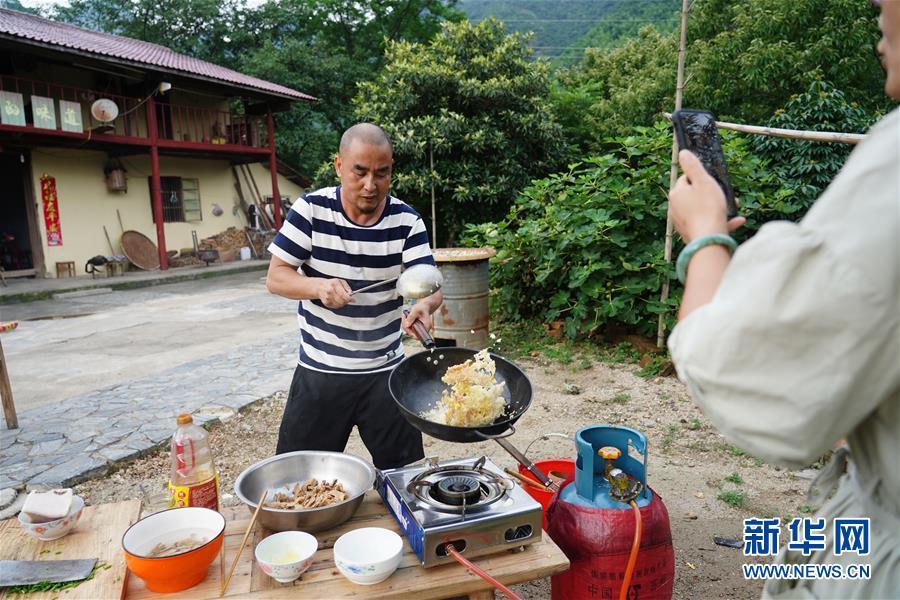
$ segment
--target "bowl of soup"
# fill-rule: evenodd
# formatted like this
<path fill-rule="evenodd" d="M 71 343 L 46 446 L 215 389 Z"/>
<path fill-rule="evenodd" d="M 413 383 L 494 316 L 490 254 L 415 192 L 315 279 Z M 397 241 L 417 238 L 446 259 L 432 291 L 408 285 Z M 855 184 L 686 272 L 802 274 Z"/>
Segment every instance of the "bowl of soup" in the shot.
<path fill-rule="evenodd" d="M 127 566 L 132 573 L 143 580 L 150 591 L 168 593 L 182 591 L 199 583 L 206 577 L 208 569 L 220 551 L 225 531 L 225 519 L 218 511 L 197 507 L 185 507 L 166 510 L 153 514 L 138 521 L 125 532 L 122 541 Z"/>

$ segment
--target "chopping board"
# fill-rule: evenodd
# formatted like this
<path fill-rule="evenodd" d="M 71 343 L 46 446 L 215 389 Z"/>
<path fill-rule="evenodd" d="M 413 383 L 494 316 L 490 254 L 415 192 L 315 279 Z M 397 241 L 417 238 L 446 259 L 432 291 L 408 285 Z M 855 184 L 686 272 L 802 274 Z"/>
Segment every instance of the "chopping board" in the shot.
<path fill-rule="evenodd" d="M 124 597 L 127 574 L 121 538 L 127 528 L 139 519 L 141 502 L 136 500 L 86 507 L 74 530 L 62 538 L 51 541 L 40 541 L 27 534 L 16 518 L 0 521 L 0 559 L 17 560 L 61 560 L 91 558 L 98 558 L 98 565 L 102 562 L 110 565 L 109 569 L 96 569 L 93 579 L 62 591 L 31 593 L 26 596 L 7 594 L 5 589 L 0 589 L 0 599 L 50 600 L 63 597 L 67 600 L 120 600 Z"/>

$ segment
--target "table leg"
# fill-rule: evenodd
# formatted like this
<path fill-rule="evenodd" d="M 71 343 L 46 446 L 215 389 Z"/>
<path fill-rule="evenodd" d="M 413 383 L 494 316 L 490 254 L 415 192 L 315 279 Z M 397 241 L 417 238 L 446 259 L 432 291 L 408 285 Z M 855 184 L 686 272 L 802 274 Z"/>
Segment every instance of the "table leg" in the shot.
<path fill-rule="evenodd" d="M 4 414 L 8 429 L 14 429 L 18 428 L 17 416 L 13 400 L 12 391 L 8 376 L 8 373 L 2 347 L 2 342 L 0 342 L 0 399 L 2 399 L 2 403 Z"/>
<path fill-rule="evenodd" d="M 488 590 L 478 591 L 472 593 L 468 595 L 469 600 L 494 600 L 495 594 L 493 588 Z"/>

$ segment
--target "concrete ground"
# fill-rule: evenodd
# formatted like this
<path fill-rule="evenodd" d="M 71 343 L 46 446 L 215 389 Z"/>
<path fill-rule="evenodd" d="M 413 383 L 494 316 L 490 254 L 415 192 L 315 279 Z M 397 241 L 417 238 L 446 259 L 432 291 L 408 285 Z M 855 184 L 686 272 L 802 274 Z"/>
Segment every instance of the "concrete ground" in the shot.
<path fill-rule="evenodd" d="M 72 278 L 6 278 L 0 286 L 0 319 L 3 319 L 3 304 L 30 302 L 52 298 L 56 295 L 95 289 L 123 290 L 219 276 L 224 274 L 265 269 L 269 262 L 267 258 L 205 265 L 181 267 L 160 271 L 129 270 L 123 274 L 112 277 L 82 275 Z"/>
<path fill-rule="evenodd" d="M 22 489 L 67 485 L 106 472 L 114 463 L 143 453 L 169 438 L 178 412 L 191 412 L 201 422 L 229 414 L 254 401 L 288 387 L 296 360 L 297 334 L 296 303 L 267 293 L 264 283 L 264 271 L 258 270 L 126 291 L 88 290 L 85 294 L 27 303 L 0 305 L 0 320 L 19 320 L 19 329 L 3 334 L 3 344 L 19 421 L 18 429 L 0 428 L 0 488 Z"/>
<path fill-rule="evenodd" d="M 296 333 L 295 302 L 267 294 L 264 285 L 264 271 L 256 271 L 167 285 L 26 303 L 0 306 L 0 320 L 19 320 L 18 329 L 4 334 L 2 340 L 17 409 L 21 412 L 56 403 L 84 393 L 151 376 L 181 365 L 275 337 L 295 339 Z"/>

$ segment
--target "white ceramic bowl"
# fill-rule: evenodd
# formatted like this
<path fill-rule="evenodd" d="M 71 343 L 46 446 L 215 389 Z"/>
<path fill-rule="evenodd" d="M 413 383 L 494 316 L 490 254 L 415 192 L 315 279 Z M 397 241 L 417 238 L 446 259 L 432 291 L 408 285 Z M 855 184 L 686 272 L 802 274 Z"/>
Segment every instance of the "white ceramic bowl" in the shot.
<path fill-rule="evenodd" d="M 390 577 L 399 565 L 403 552 L 403 539 L 392 531 L 382 528 L 369 527 L 353 530 L 343 535 L 335 542 L 333 550 L 335 562 L 338 569 L 346 578 L 355 583 L 365 585 L 376 584 Z"/>
<path fill-rule="evenodd" d="M 308 533 L 297 531 L 285 531 L 268 536 L 255 547 L 255 557 L 262 571 L 282 583 L 289 583 L 295 580 L 308 569 L 318 548 L 318 542 L 316 538 Z"/>
<path fill-rule="evenodd" d="M 85 505 L 83 499 L 73 494 L 71 507 L 68 513 L 65 517 L 51 521 L 34 523 L 22 512 L 19 513 L 18 518 L 20 523 L 27 533 L 36 538 L 43 541 L 48 541 L 60 538 L 67 534 L 73 529 L 80 518 Z"/>

